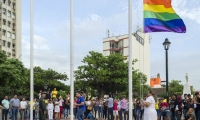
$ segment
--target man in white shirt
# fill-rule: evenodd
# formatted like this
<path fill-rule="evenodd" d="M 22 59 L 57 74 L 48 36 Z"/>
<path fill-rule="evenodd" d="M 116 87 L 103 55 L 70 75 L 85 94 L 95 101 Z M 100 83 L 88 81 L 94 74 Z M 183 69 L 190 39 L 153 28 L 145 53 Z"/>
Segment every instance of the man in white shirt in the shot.
<path fill-rule="evenodd" d="M 20 119 L 24 118 L 25 119 L 26 119 L 26 115 L 25 112 L 26 114 L 27 102 L 26 103 L 25 98 L 22 98 L 22 101 L 20 103 Z"/>
<path fill-rule="evenodd" d="M 109 97 L 106 101 L 108 104 L 108 120 L 112 120 L 114 119 L 113 114 L 113 99 L 110 94 Z M 111 119 L 110 118 L 111 115 Z"/>

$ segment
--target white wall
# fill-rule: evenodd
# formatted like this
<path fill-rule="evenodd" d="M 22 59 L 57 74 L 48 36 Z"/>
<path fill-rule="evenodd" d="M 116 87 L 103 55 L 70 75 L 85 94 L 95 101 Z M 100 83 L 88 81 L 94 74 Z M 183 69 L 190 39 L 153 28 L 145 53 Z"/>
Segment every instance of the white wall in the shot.
<path fill-rule="evenodd" d="M 135 68 L 133 69 L 137 69 L 139 70 L 146 75 L 147 75 L 147 83 L 149 86 L 150 82 L 150 49 L 149 34 L 146 34 L 139 32 L 137 34 L 144 39 L 144 45 L 143 45 L 137 41 L 134 35 L 132 37 L 132 51 L 132 58 L 138 60 L 133 67 Z M 107 38 L 106 38 L 102 41 L 111 41 L 109 40 L 119 41 L 120 39 L 124 39 L 123 46 L 124 47 L 123 55 L 127 57 L 127 61 L 128 59 L 128 46 L 129 48 L 128 39 L 128 35 L 124 35 L 115 37 Z M 107 50 L 110 49 L 110 42 L 107 42 L 103 43 L 103 50 Z M 105 55 L 109 55 L 110 53 L 107 51 L 103 51 L 103 52 Z"/>

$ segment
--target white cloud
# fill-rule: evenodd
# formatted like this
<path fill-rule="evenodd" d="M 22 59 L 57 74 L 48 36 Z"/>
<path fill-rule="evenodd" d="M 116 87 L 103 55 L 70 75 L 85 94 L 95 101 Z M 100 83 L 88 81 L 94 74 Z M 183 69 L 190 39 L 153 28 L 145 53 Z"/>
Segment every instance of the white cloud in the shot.
<path fill-rule="evenodd" d="M 92 21 L 93 20 L 97 20 L 101 19 L 101 16 L 100 16 L 96 14 L 91 14 L 90 16 Z"/>
<path fill-rule="evenodd" d="M 182 17 L 184 17 L 192 20 L 199 24 L 200 24 L 200 2 L 197 0 L 190 1 L 184 0 L 173 0 L 172 3 L 173 7 L 177 14 L 181 16 Z M 192 7 L 189 6 L 192 5 Z"/>

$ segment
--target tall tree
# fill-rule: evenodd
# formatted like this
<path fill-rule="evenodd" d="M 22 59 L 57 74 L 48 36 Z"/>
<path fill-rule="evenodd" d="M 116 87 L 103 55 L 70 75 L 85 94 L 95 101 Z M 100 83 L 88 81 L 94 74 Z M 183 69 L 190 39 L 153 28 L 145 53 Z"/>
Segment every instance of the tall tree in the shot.
<path fill-rule="evenodd" d="M 110 92 L 114 93 L 117 91 L 126 91 L 128 86 L 128 67 L 127 62 L 123 62 L 127 59 L 125 57 L 120 54 L 112 54 L 108 56 L 104 56 L 100 53 L 92 51 L 88 52 L 90 53 L 81 61 L 85 64 L 77 68 L 79 69 L 75 71 L 75 76 L 76 80 L 75 85 L 76 89 L 83 90 L 84 92 L 88 88 L 96 89 L 98 92 L 98 96 L 101 97 L 106 93 L 108 94 Z M 133 69 L 134 75 L 133 74 L 133 79 L 137 79 L 137 77 L 138 71 Z M 133 64 L 137 61 L 135 60 L 134 59 Z"/>

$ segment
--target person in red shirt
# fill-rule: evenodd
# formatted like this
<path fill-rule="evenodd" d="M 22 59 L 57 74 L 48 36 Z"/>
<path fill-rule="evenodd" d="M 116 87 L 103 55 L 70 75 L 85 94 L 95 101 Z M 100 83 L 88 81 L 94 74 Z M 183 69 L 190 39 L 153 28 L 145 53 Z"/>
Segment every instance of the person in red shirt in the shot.
<path fill-rule="evenodd" d="M 161 116 L 162 116 L 164 120 L 165 117 L 165 120 L 170 120 L 170 113 L 169 106 L 167 102 L 162 102 L 165 100 L 163 99 L 159 102 L 161 102 L 159 107 L 161 112 Z"/>
<path fill-rule="evenodd" d="M 118 104 L 117 100 L 115 100 L 113 106 L 113 108 L 114 120 L 118 119 L 118 107 L 117 109 Z"/>

